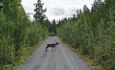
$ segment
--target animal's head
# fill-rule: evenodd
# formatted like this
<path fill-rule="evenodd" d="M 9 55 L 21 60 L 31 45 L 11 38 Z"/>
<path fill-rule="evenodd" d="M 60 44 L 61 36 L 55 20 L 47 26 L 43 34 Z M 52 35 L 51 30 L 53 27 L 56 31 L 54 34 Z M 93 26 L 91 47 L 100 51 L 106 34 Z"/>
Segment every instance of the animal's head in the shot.
<path fill-rule="evenodd" d="M 57 45 L 60 43 L 56 41 L 55 40 L 56 44 Z"/>

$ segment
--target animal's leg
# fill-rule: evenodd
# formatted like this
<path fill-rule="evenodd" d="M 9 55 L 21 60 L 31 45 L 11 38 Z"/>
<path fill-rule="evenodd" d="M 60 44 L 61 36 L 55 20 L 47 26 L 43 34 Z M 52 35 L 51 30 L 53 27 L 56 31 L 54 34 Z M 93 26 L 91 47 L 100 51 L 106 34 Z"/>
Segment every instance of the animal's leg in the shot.
<path fill-rule="evenodd" d="M 48 45 L 46 48 L 46 53 L 48 49 Z"/>
<path fill-rule="evenodd" d="M 56 47 L 52 47 L 52 51 L 56 51 Z"/>
<path fill-rule="evenodd" d="M 52 50 L 53 52 L 53 48 L 52 46 Z"/>

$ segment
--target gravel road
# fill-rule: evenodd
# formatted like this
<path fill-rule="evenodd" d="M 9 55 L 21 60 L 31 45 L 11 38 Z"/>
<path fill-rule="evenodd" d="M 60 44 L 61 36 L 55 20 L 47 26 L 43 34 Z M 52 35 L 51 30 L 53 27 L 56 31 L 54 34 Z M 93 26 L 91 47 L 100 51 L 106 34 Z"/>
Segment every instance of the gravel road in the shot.
<path fill-rule="evenodd" d="M 36 50 L 30 58 L 22 64 L 16 67 L 18 68 L 14 69 L 15 70 L 92 70 L 82 61 L 84 60 L 82 60 L 71 51 L 67 48 L 65 48 L 61 42 L 60 43 L 59 41 L 58 38 L 59 37 L 48 37 L 48 40 L 46 42 L 42 43 L 41 47 L 38 49 L 36 49 Z M 48 43 L 55 43 L 53 42 L 57 41 L 61 44 L 57 45 L 56 47 L 56 50 L 52 50 L 51 48 L 48 48 L 48 52 L 45 52 L 45 48 Z"/>

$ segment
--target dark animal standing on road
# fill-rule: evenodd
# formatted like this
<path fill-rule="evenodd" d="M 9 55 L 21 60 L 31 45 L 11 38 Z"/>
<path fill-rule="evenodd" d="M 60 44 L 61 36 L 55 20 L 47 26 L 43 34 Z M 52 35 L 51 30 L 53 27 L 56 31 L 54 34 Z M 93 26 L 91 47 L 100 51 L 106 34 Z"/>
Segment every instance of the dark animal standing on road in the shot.
<path fill-rule="evenodd" d="M 56 41 L 55 42 L 57 43 L 47 44 L 46 49 L 46 53 L 47 51 L 47 50 L 50 46 L 52 49 L 52 51 L 54 47 L 56 51 L 56 45 L 60 44 Z"/>

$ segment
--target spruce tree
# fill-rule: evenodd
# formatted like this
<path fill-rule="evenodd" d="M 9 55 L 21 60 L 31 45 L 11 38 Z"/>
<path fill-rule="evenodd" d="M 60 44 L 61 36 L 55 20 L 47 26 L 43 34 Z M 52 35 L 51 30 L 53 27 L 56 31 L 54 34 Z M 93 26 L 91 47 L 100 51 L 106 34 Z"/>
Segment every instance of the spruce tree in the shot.
<path fill-rule="evenodd" d="M 44 13 L 46 12 L 46 9 L 43 9 L 43 5 L 45 4 L 40 1 L 42 0 L 38 0 L 36 4 L 35 5 L 35 10 L 34 8 L 35 14 L 34 15 L 35 21 L 39 22 L 44 23 L 44 21 L 46 17 Z"/>

